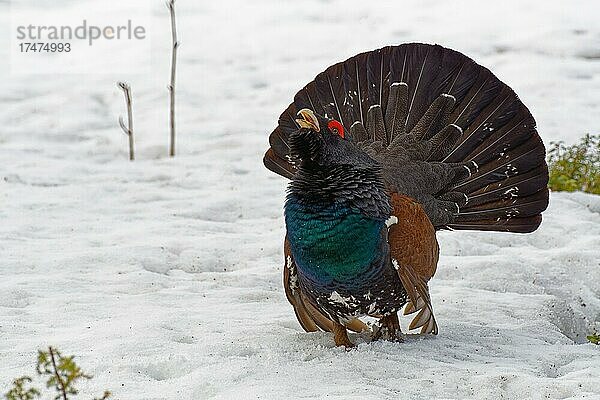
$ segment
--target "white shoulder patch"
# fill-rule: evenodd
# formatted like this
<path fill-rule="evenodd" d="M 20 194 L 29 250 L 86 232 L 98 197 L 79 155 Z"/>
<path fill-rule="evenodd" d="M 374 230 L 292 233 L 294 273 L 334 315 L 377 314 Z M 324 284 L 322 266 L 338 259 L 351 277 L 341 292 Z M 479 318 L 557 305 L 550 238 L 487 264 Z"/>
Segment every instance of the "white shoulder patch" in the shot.
<path fill-rule="evenodd" d="M 392 215 L 385 221 L 385 223 L 388 229 L 391 225 L 397 224 L 398 222 L 398 218 L 396 216 Z"/>

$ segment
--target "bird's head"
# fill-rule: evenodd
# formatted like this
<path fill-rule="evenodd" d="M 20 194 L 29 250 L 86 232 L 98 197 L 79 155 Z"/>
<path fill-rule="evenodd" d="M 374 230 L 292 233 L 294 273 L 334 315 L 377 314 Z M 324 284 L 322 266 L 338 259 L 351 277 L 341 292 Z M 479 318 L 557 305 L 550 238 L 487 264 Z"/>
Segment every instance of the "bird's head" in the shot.
<path fill-rule="evenodd" d="M 298 112 L 296 122 L 300 128 L 290 136 L 289 142 L 292 156 L 297 163 L 298 171 L 292 179 L 289 194 L 298 200 L 320 206 L 331 204 L 342 204 L 346 207 L 359 210 L 366 215 L 379 217 L 385 215 L 389 216 L 390 208 L 383 181 L 381 165 L 355 144 L 347 138 L 344 126 L 338 121 L 317 115 L 312 110 L 303 109 Z"/>
<path fill-rule="evenodd" d="M 343 125 L 337 120 L 320 116 L 309 109 L 303 109 L 298 112 L 296 121 L 300 129 L 291 135 L 290 139 L 291 155 L 299 161 L 301 166 L 317 165 L 324 169 L 341 165 L 372 167 L 376 167 L 378 163 L 346 138 L 346 131 Z"/>

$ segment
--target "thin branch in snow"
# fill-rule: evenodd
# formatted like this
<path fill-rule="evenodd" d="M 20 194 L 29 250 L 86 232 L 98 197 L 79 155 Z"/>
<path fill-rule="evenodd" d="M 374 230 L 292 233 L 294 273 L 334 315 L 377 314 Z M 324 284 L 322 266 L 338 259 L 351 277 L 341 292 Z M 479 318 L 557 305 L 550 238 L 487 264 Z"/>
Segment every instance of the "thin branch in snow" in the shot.
<path fill-rule="evenodd" d="M 51 362 L 53 367 L 55 377 L 59 391 L 63 399 L 63 400 L 67 400 L 67 389 L 65 383 L 61 378 L 58 367 L 57 366 L 55 358 L 54 350 L 50 345 L 49 349 L 49 353 L 51 358 Z"/>
<path fill-rule="evenodd" d="M 129 159 L 133 161 L 135 157 L 134 154 L 134 140 L 133 127 L 132 104 L 132 100 L 131 89 L 128 83 L 122 82 L 118 82 L 117 86 L 123 90 L 125 98 L 127 109 L 128 122 L 128 126 L 126 126 L 123 120 L 122 116 L 119 116 L 119 124 L 124 133 L 128 136 L 129 140 Z"/>
<path fill-rule="evenodd" d="M 170 95 L 170 147 L 169 154 L 172 158 L 175 154 L 175 86 L 176 76 L 177 52 L 180 43 L 177 38 L 176 20 L 175 11 L 175 0 L 168 0 L 166 3 L 170 13 L 172 40 L 171 68 L 170 83 L 168 87 Z"/>

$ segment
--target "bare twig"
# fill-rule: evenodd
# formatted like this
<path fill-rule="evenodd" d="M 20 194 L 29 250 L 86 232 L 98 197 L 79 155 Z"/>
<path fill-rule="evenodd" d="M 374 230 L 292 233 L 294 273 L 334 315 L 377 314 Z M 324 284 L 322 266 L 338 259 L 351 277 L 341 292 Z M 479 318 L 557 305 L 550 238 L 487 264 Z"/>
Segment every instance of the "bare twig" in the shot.
<path fill-rule="evenodd" d="M 55 376 L 59 385 L 60 385 L 62 397 L 63 397 L 63 400 L 67 400 L 67 396 L 65 384 L 61 378 L 55 361 L 54 353 L 54 349 L 50 346 L 49 349 L 49 353 L 51 357 L 51 360 L 54 371 Z"/>
<path fill-rule="evenodd" d="M 170 12 L 172 39 L 171 75 L 168 88 L 170 95 L 170 147 L 169 154 L 172 158 L 175 154 L 175 87 L 176 75 L 177 53 L 179 45 L 177 35 L 175 9 L 175 0 L 169 0 L 165 3 Z"/>
<path fill-rule="evenodd" d="M 117 86 L 123 90 L 127 107 L 128 126 L 126 127 L 122 117 L 119 115 L 119 124 L 121 128 L 128 137 L 129 139 L 129 156 L 130 160 L 134 160 L 134 144 L 133 125 L 132 106 L 132 102 L 131 89 L 128 83 L 122 82 L 117 82 Z"/>

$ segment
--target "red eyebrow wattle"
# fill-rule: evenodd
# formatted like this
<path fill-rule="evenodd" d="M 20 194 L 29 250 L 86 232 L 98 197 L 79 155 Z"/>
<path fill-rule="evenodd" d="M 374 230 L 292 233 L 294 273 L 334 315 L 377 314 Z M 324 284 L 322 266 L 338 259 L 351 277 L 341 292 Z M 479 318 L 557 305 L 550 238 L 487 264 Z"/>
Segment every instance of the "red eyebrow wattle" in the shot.
<path fill-rule="evenodd" d="M 340 137 L 343 138 L 345 137 L 344 128 L 342 124 L 338 121 L 336 120 L 333 120 L 329 121 L 328 126 L 329 130 L 333 132 L 335 130 Z"/>

